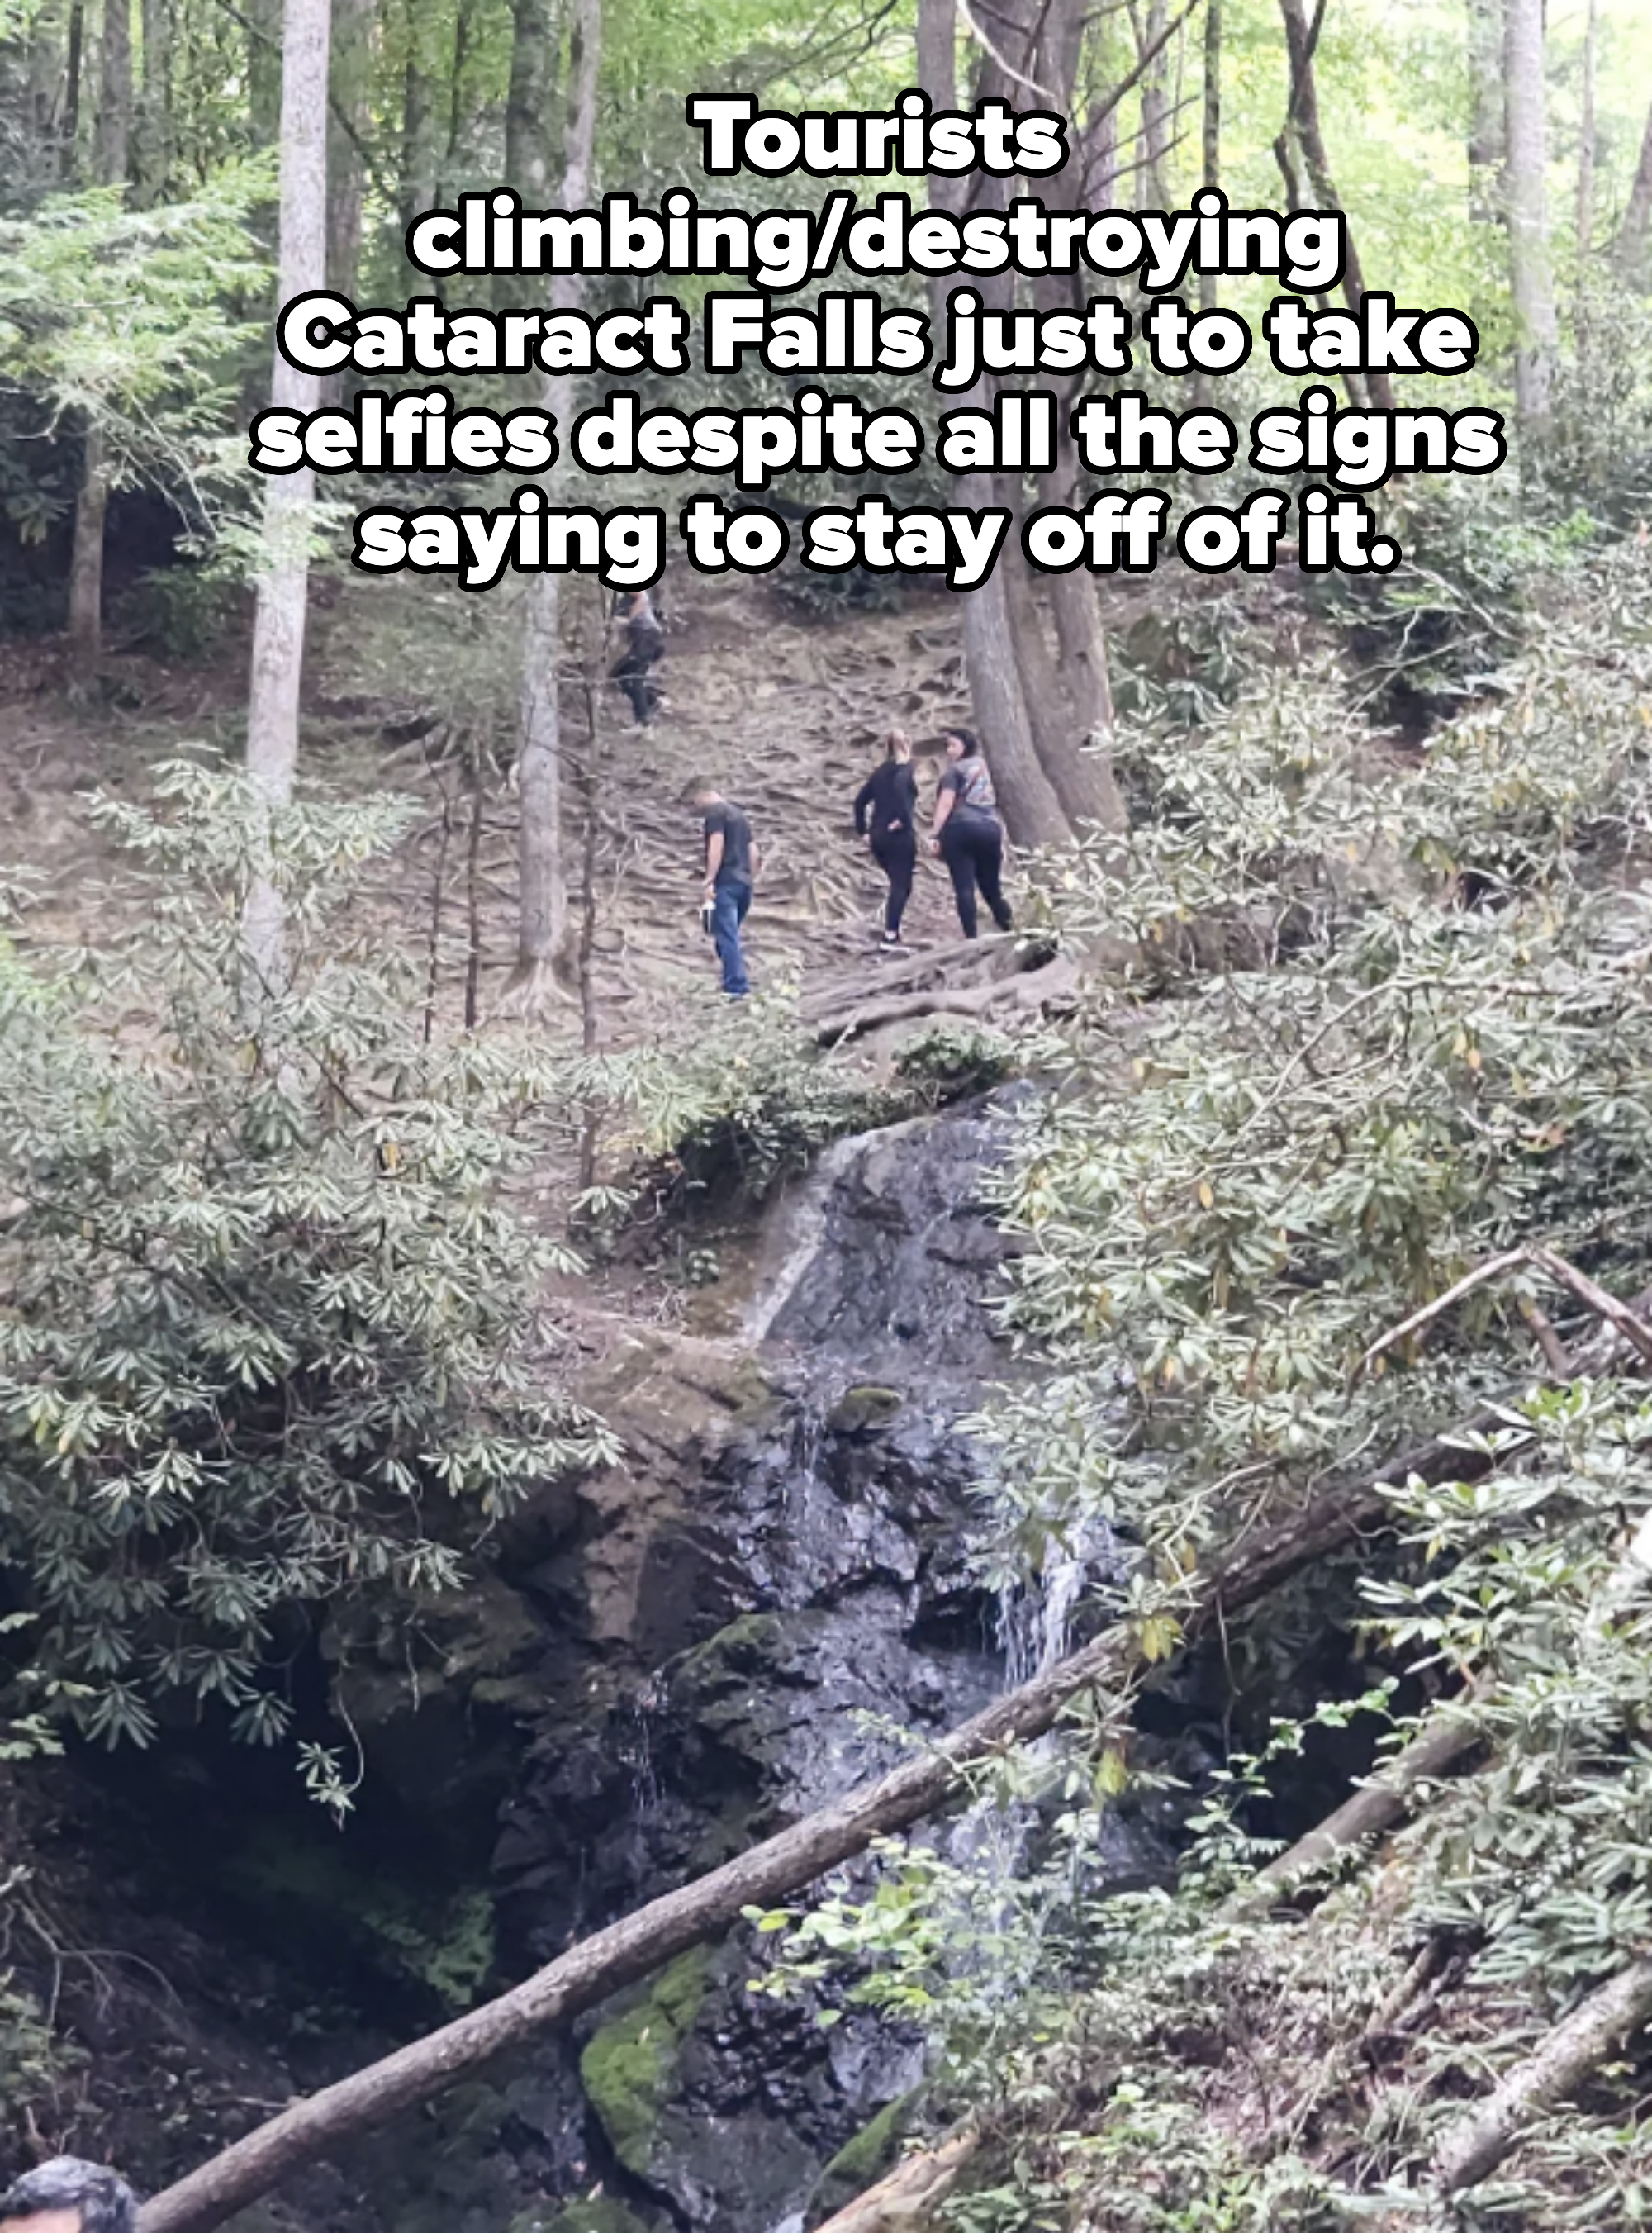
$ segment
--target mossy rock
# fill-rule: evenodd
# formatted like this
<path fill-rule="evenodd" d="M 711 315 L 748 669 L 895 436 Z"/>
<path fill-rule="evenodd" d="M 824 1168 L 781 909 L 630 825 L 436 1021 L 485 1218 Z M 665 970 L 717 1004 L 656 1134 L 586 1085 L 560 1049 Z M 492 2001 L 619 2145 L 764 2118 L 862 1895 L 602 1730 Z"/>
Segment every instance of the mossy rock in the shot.
<path fill-rule="evenodd" d="M 693 2027 L 707 1989 L 708 1955 L 697 1948 L 679 1957 L 653 1980 L 641 1998 L 600 2028 L 581 2053 L 580 2076 L 587 2095 L 619 2162 L 637 2176 L 647 2176 L 660 2109 L 670 2095 L 682 2046 Z"/>
<path fill-rule="evenodd" d="M 805 2213 L 810 2225 L 822 2223 L 868 2188 L 893 2167 L 916 2096 L 910 2093 L 883 2106 L 826 2165 Z"/>
<path fill-rule="evenodd" d="M 862 1433 L 888 1423 L 903 1409 L 904 1398 L 898 1390 L 866 1383 L 848 1388 L 838 1400 L 826 1421 L 829 1429 L 839 1434 Z"/>

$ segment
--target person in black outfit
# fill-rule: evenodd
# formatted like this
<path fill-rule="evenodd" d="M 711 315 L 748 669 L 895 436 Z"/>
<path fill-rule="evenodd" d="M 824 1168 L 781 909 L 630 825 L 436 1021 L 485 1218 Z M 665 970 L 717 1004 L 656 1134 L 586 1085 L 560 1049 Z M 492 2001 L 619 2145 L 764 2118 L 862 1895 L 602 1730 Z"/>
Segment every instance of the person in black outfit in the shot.
<path fill-rule="evenodd" d="M 887 738 L 886 758 L 856 795 L 854 806 L 856 835 L 866 837 L 870 851 L 889 882 L 881 944 L 888 949 L 900 947 L 901 918 L 911 895 L 916 863 L 917 843 L 914 824 L 917 796 L 910 740 L 903 731 L 893 728 Z"/>
<path fill-rule="evenodd" d="M 930 846 L 945 862 L 951 875 L 960 925 L 966 940 L 978 937 L 977 888 L 1001 931 L 1010 931 L 1013 919 L 1001 891 L 1004 836 L 991 777 L 974 732 L 959 727 L 947 732 L 945 741 L 948 764 L 940 781 Z"/>
<path fill-rule="evenodd" d="M 704 856 L 704 901 L 709 930 L 720 963 L 722 991 L 732 999 L 745 999 L 751 990 L 741 944 L 741 928 L 749 910 L 761 857 L 746 816 L 706 778 L 696 777 L 686 794 L 700 814 Z"/>
<path fill-rule="evenodd" d="M 618 615 L 626 631 L 626 651 L 610 670 L 610 679 L 629 699 L 637 726 L 649 726 L 661 698 L 651 671 L 663 655 L 665 642 L 663 628 L 647 589 L 637 589 L 621 601 Z"/>

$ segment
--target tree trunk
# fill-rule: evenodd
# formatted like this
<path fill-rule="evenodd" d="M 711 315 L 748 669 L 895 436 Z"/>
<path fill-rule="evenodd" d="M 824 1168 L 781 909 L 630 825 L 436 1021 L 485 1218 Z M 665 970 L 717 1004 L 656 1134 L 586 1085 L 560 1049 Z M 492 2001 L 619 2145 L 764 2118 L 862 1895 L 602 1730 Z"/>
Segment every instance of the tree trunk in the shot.
<path fill-rule="evenodd" d="M 1532 2120 L 1568 2097 L 1652 2016 L 1652 1959 L 1636 1960 L 1587 1998 L 1547 2036 L 1541 2047 L 1503 2080 L 1489 2098 L 1449 2127 L 1434 2156 L 1434 2178 L 1441 2192 L 1452 2196 L 1480 2183 L 1499 2166 Z"/>
<path fill-rule="evenodd" d="M 72 0 L 68 16 L 65 73 L 64 111 L 60 153 L 60 173 L 66 178 L 73 177 L 77 170 L 85 23 L 84 0 Z"/>
<path fill-rule="evenodd" d="M 1512 300 L 1517 328 L 1514 374 L 1517 421 L 1524 445 L 1540 449 L 1549 419 L 1552 362 L 1558 341 L 1547 226 L 1544 0 L 1506 0 L 1505 57 L 1506 137 L 1506 202 Z"/>
<path fill-rule="evenodd" d="M 1311 27 L 1302 0 L 1279 0 L 1286 33 L 1291 85 L 1290 102 L 1285 131 L 1288 140 L 1293 128 L 1317 208 L 1343 213 L 1346 254 L 1343 286 L 1345 303 L 1357 316 L 1366 286 L 1351 228 L 1331 175 L 1317 107 L 1313 54 L 1319 16 Z M 1387 411 L 1396 407 L 1389 374 L 1380 370 L 1363 375 L 1371 404 Z"/>
<path fill-rule="evenodd" d="M 1649 109 L 1637 164 L 1622 223 L 1613 250 L 1613 260 L 1620 277 L 1631 283 L 1642 284 L 1649 228 L 1652 224 L 1652 108 Z"/>
<path fill-rule="evenodd" d="M 296 765 L 308 593 L 309 516 L 314 472 L 303 468 L 269 480 L 264 500 L 263 558 L 255 610 L 246 751 L 246 767 L 268 813 L 290 800 Z M 327 226 L 326 162 L 330 0 L 286 0 L 283 41 L 278 290 L 282 302 L 324 286 L 326 271 Z M 279 986 L 285 973 L 284 920 L 280 895 L 269 872 L 259 873 L 249 892 L 244 928 L 250 961 L 265 991 Z M 277 350 L 273 361 L 271 407 L 308 413 L 318 407 L 320 380 L 291 367 Z"/>
<path fill-rule="evenodd" d="M 347 296 L 354 296 L 359 270 L 365 182 L 362 146 L 368 126 L 375 0 L 335 0 L 332 24 L 327 158 L 327 285 Z"/>
<path fill-rule="evenodd" d="M 88 419 L 84 433 L 81 477 L 75 512 L 68 596 L 68 639 L 81 679 L 97 663 L 101 653 L 102 584 L 105 526 L 108 493 L 107 452 L 103 430 L 95 420 Z"/>
<path fill-rule="evenodd" d="M 745 1908 L 789 1898 L 881 1837 L 932 1815 L 959 1793 L 969 1766 L 1049 1729 L 1069 1701 L 1098 1687 L 1115 1688 L 1138 1663 L 1133 1631 L 1122 1624 L 1046 1670 L 869 1786 L 784 1829 L 699 1879 L 675 1889 L 564 1952 L 518 1987 L 281 2113 L 145 2205 L 139 2233 L 203 2233 L 334 2146 L 440 2093 L 474 2067 L 595 2005 L 737 1921 Z M 1385 1516 L 1381 1485 L 1429 1466 L 1434 1478 L 1461 1478 L 1465 1452 L 1436 1443 L 1408 1451 L 1375 1477 L 1344 1484 L 1279 1527 L 1258 1531 L 1214 1569 L 1186 1616 L 1187 1638 L 1202 1636 Z"/>
<path fill-rule="evenodd" d="M 407 0 L 404 11 L 406 36 L 398 200 L 399 212 L 404 226 L 435 203 L 439 156 L 435 68 L 433 57 L 431 12 L 414 0 Z"/>
<path fill-rule="evenodd" d="M 131 30 L 131 0 L 104 0 L 100 98 L 94 150 L 97 176 L 101 183 L 124 185 L 128 170 L 133 99 Z"/>
<path fill-rule="evenodd" d="M 529 206 L 543 205 L 550 173 L 550 111 L 555 74 L 549 0 L 513 0 L 511 53 L 505 120 L 505 178 Z"/>
<path fill-rule="evenodd" d="M 1203 50 L 1203 90 L 1201 127 L 1202 186 L 1208 189 L 1220 189 L 1222 0 L 1206 0 Z M 1200 274 L 1200 285 L 1201 310 L 1219 306 L 1218 274 L 1207 272 Z"/>
<path fill-rule="evenodd" d="M 1586 268 L 1592 250 L 1595 217 L 1595 167 L 1597 130 L 1597 68 L 1598 13 L 1597 0 L 1589 0 L 1584 49 L 1575 230 L 1578 292 L 1581 299 L 1585 282 Z"/>
<path fill-rule="evenodd" d="M 1002 561 L 984 584 L 963 596 L 961 617 L 966 662 L 973 709 L 991 768 L 1006 832 L 1013 843 L 1028 846 L 1061 842 L 1071 834 L 1057 794 L 1040 761 L 1032 714 L 1027 702 Z M 991 476 L 967 476 L 959 501 L 979 507 L 993 500 Z"/>
<path fill-rule="evenodd" d="M 450 81 L 449 119 L 445 157 L 439 183 L 439 196 L 444 202 L 458 194 L 466 180 L 469 166 L 465 159 L 465 140 L 472 120 L 465 103 L 475 36 L 475 0 L 456 0 L 454 41 Z"/>
<path fill-rule="evenodd" d="M 275 145 L 280 133 L 283 95 L 283 16 L 281 0 L 246 0 L 243 14 L 247 45 L 249 123 L 253 146 L 262 148 Z"/>
<path fill-rule="evenodd" d="M 1471 220 L 1491 223 L 1501 216 L 1500 172 L 1506 148 L 1503 75 L 1503 0 L 1467 0 L 1467 55 L 1469 91 L 1469 126 L 1467 151 L 1469 169 L 1468 210 Z"/>
<path fill-rule="evenodd" d="M 567 929 L 567 882 L 563 859 L 561 827 L 562 745 L 559 697 L 561 576 L 547 570 L 532 576 L 527 595 L 522 650 L 518 773 L 519 947 L 509 997 L 530 1006 L 548 993 L 563 954 Z M 602 22 L 601 0 L 573 0 L 569 81 L 569 109 L 560 206 L 570 210 L 585 205 L 591 192 Z M 559 430 L 565 430 L 571 412 L 571 376 L 555 373 L 546 380 L 543 400 Z M 554 280 L 549 298 L 553 313 L 577 309 L 584 291 L 582 276 L 569 273 Z M 552 469 L 547 492 L 550 501 L 565 470 L 565 449 Z"/>
<path fill-rule="evenodd" d="M 1167 206 L 1164 167 L 1170 140 L 1169 97 L 1167 88 L 1168 51 L 1165 40 L 1169 0 L 1150 0 L 1144 19 L 1134 7 L 1131 12 L 1138 44 L 1138 60 L 1144 64 L 1140 86 L 1140 120 L 1135 182 L 1135 201 L 1138 210 L 1157 210 Z"/>
<path fill-rule="evenodd" d="M 1128 821 L 1106 749 L 1114 723 L 1104 639 L 1095 584 L 1087 572 L 1035 577 L 1017 539 L 1023 505 L 1018 487 L 998 492 L 1017 519 L 999 563 L 1020 680 L 1038 760 L 1067 821 L 1121 830 Z M 1040 582 L 1046 589 L 1054 620 L 1057 648 L 1052 651 L 1038 595 Z"/>
<path fill-rule="evenodd" d="M 81 486 L 77 492 L 71 557 L 67 637 L 81 680 L 101 658 L 105 527 L 109 492 L 109 459 L 106 431 L 94 411 L 88 411 L 84 430 Z M 100 92 L 94 153 L 100 183 L 124 186 L 129 159 L 133 84 L 130 39 L 130 0 L 105 0 Z"/>
<path fill-rule="evenodd" d="M 955 0 L 918 0 L 916 23 L 916 57 L 918 81 L 937 110 L 949 110 L 956 107 L 958 94 Z M 955 201 L 962 197 L 957 182 L 941 173 L 928 179 L 929 201 L 938 206 L 948 194 Z"/>
<path fill-rule="evenodd" d="M 165 199 L 171 160 L 172 114 L 172 62 L 174 29 L 173 0 L 141 0 L 142 74 L 141 91 L 137 102 L 133 151 L 133 202 L 139 207 L 152 207 Z"/>

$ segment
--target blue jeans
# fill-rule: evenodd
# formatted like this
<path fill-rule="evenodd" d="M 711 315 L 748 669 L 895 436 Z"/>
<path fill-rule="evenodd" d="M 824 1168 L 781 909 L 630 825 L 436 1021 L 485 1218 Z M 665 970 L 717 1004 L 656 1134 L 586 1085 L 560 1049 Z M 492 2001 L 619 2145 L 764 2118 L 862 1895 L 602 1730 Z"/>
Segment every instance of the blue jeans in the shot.
<path fill-rule="evenodd" d="M 745 882 L 727 882 L 716 885 L 713 898 L 712 934 L 722 972 L 722 991 L 730 996 L 743 997 L 751 990 L 741 947 L 740 928 L 751 904 L 751 887 Z"/>

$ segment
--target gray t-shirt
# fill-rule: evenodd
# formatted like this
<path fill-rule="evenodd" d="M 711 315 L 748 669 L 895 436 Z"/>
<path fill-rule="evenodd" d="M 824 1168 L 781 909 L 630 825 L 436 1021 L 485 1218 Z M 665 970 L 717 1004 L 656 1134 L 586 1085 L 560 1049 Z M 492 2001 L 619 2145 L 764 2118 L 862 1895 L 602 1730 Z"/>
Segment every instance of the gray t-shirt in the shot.
<path fill-rule="evenodd" d="M 940 778 L 940 791 L 956 794 L 949 820 L 963 827 L 995 825 L 998 819 L 996 795 L 985 759 L 972 755 L 951 764 Z"/>

